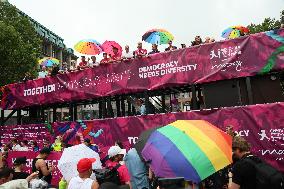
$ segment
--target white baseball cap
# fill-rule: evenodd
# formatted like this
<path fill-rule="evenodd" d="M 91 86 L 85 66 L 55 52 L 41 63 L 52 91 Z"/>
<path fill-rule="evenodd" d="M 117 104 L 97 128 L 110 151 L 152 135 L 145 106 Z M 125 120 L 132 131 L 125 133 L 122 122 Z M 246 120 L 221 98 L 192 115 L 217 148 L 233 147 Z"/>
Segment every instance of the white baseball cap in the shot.
<path fill-rule="evenodd" d="M 113 157 L 119 154 L 125 155 L 126 153 L 126 149 L 122 149 L 118 146 L 112 146 L 108 151 L 108 155 L 109 157 Z"/>

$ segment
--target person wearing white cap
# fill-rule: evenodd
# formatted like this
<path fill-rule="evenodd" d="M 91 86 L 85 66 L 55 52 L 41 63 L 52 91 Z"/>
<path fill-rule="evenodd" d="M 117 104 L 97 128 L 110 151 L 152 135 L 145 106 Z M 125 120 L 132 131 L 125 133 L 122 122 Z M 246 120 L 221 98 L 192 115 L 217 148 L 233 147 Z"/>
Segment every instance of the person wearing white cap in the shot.
<path fill-rule="evenodd" d="M 122 149 L 118 146 L 112 146 L 108 151 L 108 155 L 110 159 L 111 162 L 107 164 L 107 167 L 111 169 L 112 168 L 117 167 L 118 164 L 120 164 L 120 165 L 117 169 L 118 175 L 119 173 L 120 184 L 123 185 L 129 185 L 130 189 L 131 187 L 130 180 L 130 176 L 127 168 L 125 165 L 121 165 L 120 162 L 123 160 L 125 153 L 126 155 L 126 150 L 124 149 Z"/>

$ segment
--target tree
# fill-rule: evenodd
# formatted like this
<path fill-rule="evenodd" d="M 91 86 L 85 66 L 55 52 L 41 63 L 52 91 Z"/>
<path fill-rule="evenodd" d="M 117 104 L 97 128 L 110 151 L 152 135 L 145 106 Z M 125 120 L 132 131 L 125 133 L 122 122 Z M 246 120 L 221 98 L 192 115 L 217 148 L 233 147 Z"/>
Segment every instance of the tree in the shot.
<path fill-rule="evenodd" d="M 21 81 L 24 77 L 26 73 L 30 73 L 32 76 L 36 76 L 37 62 L 38 58 L 41 53 L 41 46 L 42 42 L 40 38 L 37 34 L 35 29 L 29 20 L 29 19 L 21 15 L 17 9 L 9 3 L 0 1 L 0 66 L 0 86 L 10 83 Z"/>
<path fill-rule="evenodd" d="M 260 24 L 253 24 L 253 23 L 246 27 L 250 28 L 249 29 L 251 34 L 262 32 L 268 31 L 276 29 L 279 29 L 281 27 L 281 23 L 284 23 L 284 9 L 281 13 L 280 20 L 276 20 L 275 18 L 271 19 L 269 16 L 269 18 L 265 18 L 263 22 Z"/>

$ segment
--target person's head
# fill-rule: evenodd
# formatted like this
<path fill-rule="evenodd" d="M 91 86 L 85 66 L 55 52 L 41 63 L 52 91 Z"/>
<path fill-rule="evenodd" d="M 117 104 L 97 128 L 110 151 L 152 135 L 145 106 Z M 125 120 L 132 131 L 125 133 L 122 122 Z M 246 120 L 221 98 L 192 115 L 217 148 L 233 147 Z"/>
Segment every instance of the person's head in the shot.
<path fill-rule="evenodd" d="M 112 50 L 113 48 L 113 53 L 116 54 L 118 53 L 118 48 L 117 48 L 113 46 Z"/>
<path fill-rule="evenodd" d="M 51 151 L 50 148 L 46 147 L 44 147 L 44 148 L 40 150 L 40 156 L 44 159 L 46 159 L 49 155 Z"/>
<path fill-rule="evenodd" d="M 91 56 L 91 60 L 94 62 L 96 62 L 96 56 Z"/>
<path fill-rule="evenodd" d="M 186 45 L 185 44 L 181 44 L 182 49 L 183 48 L 186 48 Z"/>
<path fill-rule="evenodd" d="M 201 44 L 202 42 L 202 40 L 200 36 L 196 36 L 195 38 L 195 42 L 198 44 Z"/>
<path fill-rule="evenodd" d="M 212 37 L 210 40 L 211 43 L 214 43 L 215 41 L 214 37 L 213 39 Z"/>
<path fill-rule="evenodd" d="M 280 28 L 283 29 L 284 29 L 284 23 L 282 24 L 281 24 Z"/>
<path fill-rule="evenodd" d="M 50 144 L 51 143 L 47 140 L 44 140 L 43 143 L 43 147 L 45 147 L 49 148 Z"/>
<path fill-rule="evenodd" d="M 97 160 L 93 158 L 84 158 L 80 160 L 79 161 L 77 164 L 77 170 L 79 174 L 80 177 L 83 178 L 89 178 L 91 176 L 92 172 L 92 164 Z"/>
<path fill-rule="evenodd" d="M 105 58 L 107 58 L 107 53 L 103 53 L 103 58 L 107 59 Z"/>
<path fill-rule="evenodd" d="M 13 146 L 14 145 L 18 144 L 18 140 L 17 139 L 13 139 L 12 142 Z"/>
<path fill-rule="evenodd" d="M 205 43 L 210 43 L 210 37 L 206 37 L 205 39 Z"/>
<path fill-rule="evenodd" d="M 3 168 L 1 168 L 0 171 L 0 185 L 1 185 L 12 180 L 13 176 L 13 169 L 12 169 L 5 167 Z"/>
<path fill-rule="evenodd" d="M 140 106 L 145 102 L 141 99 L 138 99 L 136 103 L 137 103 L 138 106 Z"/>
<path fill-rule="evenodd" d="M 232 137 L 232 138 L 236 136 L 235 131 L 234 133 L 233 126 L 232 125 L 228 125 L 226 128 L 226 133 Z"/>
<path fill-rule="evenodd" d="M 140 49 L 142 49 L 142 42 L 138 42 L 137 48 Z"/>
<path fill-rule="evenodd" d="M 85 56 L 81 56 L 82 63 L 83 62 L 87 61 L 86 60 L 86 57 Z"/>
<path fill-rule="evenodd" d="M 90 146 L 91 144 L 91 142 L 89 138 L 85 138 L 84 140 L 84 144 L 87 146 Z"/>
<path fill-rule="evenodd" d="M 247 153 L 250 152 L 250 145 L 244 138 L 237 136 L 235 138 L 234 136 L 232 148 L 234 156 L 240 159 L 241 158 Z"/>
<path fill-rule="evenodd" d="M 42 66 L 42 71 L 46 71 L 46 66 Z"/>
<path fill-rule="evenodd" d="M 115 141 L 115 146 L 119 146 L 122 150 L 124 148 L 123 145 L 123 144 L 120 140 L 116 140 L 118 141 Z"/>
<path fill-rule="evenodd" d="M 128 54 L 129 50 L 129 46 L 127 44 L 125 47 L 125 50 Z"/>
<path fill-rule="evenodd" d="M 37 142 L 35 141 L 31 141 L 30 143 L 31 147 L 36 147 L 37 146 Z"/>
<path fill-rule="evenodd" d="M 27 161 L 26 157 L 19 157 L 17 158 L 16 158 L 14 162 L 13 163 L 13 164 L 15 168 L 19 168 L 20 170 L 24 170 L 24 169 L 26 165 Z"/>
<path fill-rule="evenodd" d="M 152 44 L 152 49 L 153 51 L 158 50 L 158 45 L 156 44 Z"/>
<path fill-rule="evenodd" d="M 172 46 L 172 41 L 170 41 L 168 42 L 169 46 Z"/>
<path fill-rule="evenodd" d="M 24 146 L 28 146 L 28 142 L 29 141 L 25 140 L 21 142 L 21 146 L 26 147 Z"/>
<path fill-rule="evenodd" d="M 108 151 L 108 155 L 111 161 L 115 162 L 119 162 L 123 160 L 124 155 L 126 154 L 126 150 L 124 149 L 122 149 L 118 146 L 112 146 Z"/>

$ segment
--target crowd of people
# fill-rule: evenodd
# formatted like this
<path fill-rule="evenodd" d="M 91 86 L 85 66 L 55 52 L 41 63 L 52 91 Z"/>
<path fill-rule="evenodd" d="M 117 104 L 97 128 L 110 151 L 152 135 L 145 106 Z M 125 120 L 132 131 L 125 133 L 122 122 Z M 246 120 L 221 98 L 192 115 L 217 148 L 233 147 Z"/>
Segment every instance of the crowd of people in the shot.
<path fill-rule="evenodd" d="M 114 146 L 110 147 L 107 152 L 101 159 L 104 169 L 97 170 L 93 170 L 92 163 L 96 160 L 87 158 L 81 159 L 77 164 L 78 175 L 67 182 L 64 178 L 58 183 L 59 189 L 146 189 L 180 188 L 175 184 L 164 184 L 161 182 L 167 178 L 157 178 L 148 164 L 152 162 L 145 162 L 134 147 L 127 152 L 121 142 L 117 141 Z M 19 188 L 23 189 L 28 188 L 28 186 L 41 188 L 45 188 L 51 184 L 52 176 L 55 167 L 49 167 L 45 161 L 52 150 L 56 151 L 60 151 L 64 150 L 60 135 L 52 145 L 45 143 L 41 149 L 33 141 L 28 146 L 25 140 L 19 144 L 17 140 L 13 140 L 8 144 L 3 146 L 2 150 L 3 156 L 0 162 L 0 188 L 8 189 Z M 257 179 L 257 171 L 259 171 L 251 161 L 256 162 L 262 162 L 262 160 L 250 152 L 250 146 L 248 142 L 241 137 L 235 135 L 231 127 L 227 127 L 227 132 L 233 139 L 232 152 L 233 150 L 233 164 L 228 166 L 212 175 L 200 183 L 196 184 L 189 181 L 183 182 L 183 188 L 218 189 L 256 189 L 259 181 Z M 5 152 L 11 151 L 23 151 L 32 150 L 39 153 L 32 161 L 32 175 L 24 172 L 27 161 L 26 157 L 19 157 L 14 160 L 13 167 L 9 167 L 5 162 Z M 97 145 L 92 145 L 89 139 L 85 139 L 84 144 L 100 154 L 102 154 Z"/>
<path fill-rule="evenodd" d="M 130 49 L 128 45 L 125 46 L 124 50 L 121 55 L 118 51 L 118 48 L 113 46 L 113 55 L 107 53 L 103 53 L 103 58 L 99 61 L 98 61 L 96 56 L 93 56 L 86 58 L 87 57 L 82 55 L 81 60 L 78 64 L 74 64 L 69 67 L 68 67 L 66 62 L 62 63 L 62 66 L 56 65 L 49 67 L 42 66 L 38 76 L 38 78 L 43 78 L 49 76 L 53 76 L 58 74 L 62 74 L 72 72 L 74 72 L 78 70 L 82 70 L 88 68 L 93 68 L 102 65 L 112 63 L 126 62 L 132 59 L 140 58 L 153 55 L 154 54 L 162 52 L 158 49 L 158 45 L 156 44 L 152 44 L 152 49 L 148 52 L 143 46 L 141 42 L 140 41 L 137 45 L 137 49 L 133 51 L 130 51 Z M 200 36 L 196 36 L 194 41 L 191 42 L 191 46 L 195 46 L 215 42 L 215 39 L 207 37 L 206 37 L 204 41 L 202 40 Z M 165 48 L 164 52 L 173 51 L 178 49 L 178 47 L 173 45 L 173 41 L 169 41 L 168 46 L 169 47 Z M 188 47 L 185 45 L 187 44 L 181 44 L 181 45 L 180 49 Z M 27 75 L 24 80 L 25 81 L 30 79 L 29 75 Z"/>

